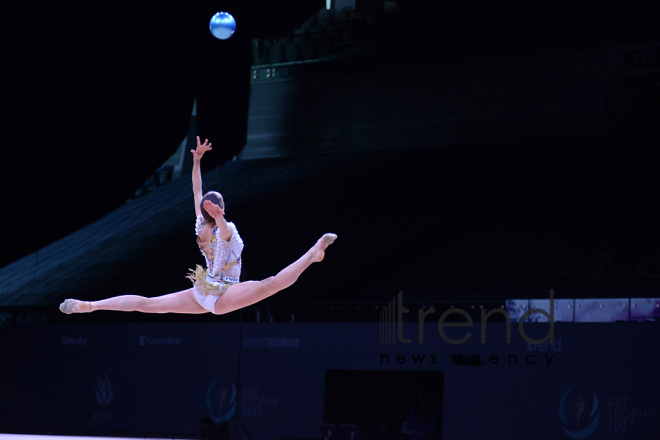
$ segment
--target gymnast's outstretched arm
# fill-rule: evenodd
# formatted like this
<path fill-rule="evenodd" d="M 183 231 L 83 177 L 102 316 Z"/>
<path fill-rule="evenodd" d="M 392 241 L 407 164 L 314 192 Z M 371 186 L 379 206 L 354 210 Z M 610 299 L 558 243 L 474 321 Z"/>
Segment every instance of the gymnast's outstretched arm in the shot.
<path fill-rule="evenodd" d="M 192 175 L 192 182 L 194 197 L 196 217 L 197 216 L 201 215 L 201 210 L 200 206 L 203 196 L 201 172 L 200 165 L 201 159 L 206 151 L 212 150 L 211 145 L 206 138 L 204 144 L 201 144 L 199 136 L 197 136 L 197 146 L 196 150 L 190 150 L 194 157 Z"/>

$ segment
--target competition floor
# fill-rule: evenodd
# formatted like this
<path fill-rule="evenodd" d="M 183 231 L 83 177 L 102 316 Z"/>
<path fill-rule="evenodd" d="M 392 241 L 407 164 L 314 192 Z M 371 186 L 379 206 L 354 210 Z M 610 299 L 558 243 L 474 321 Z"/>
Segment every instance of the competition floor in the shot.
<path fill-rule="evenodd" d="M 101 437 L 79 436 L 66 436 L 44 435 L 15 434 L 0 434 L 0 440 L 133 440 L 132 438 L 124 437 L 119 438 L 117 437 Z M 178 440 L 169 438 L 167 439 L 161 439 L 149 438 L 149 440 Z M 143 438 L 139 438 L 140 440 L 145 439 Z"/>

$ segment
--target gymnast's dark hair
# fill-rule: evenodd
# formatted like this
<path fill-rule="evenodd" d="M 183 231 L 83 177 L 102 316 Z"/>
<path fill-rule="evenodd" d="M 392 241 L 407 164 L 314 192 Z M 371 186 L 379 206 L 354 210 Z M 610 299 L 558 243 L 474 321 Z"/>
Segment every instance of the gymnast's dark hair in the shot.
<path fill-rule="evenodd" d="M 223 210 L 225 206 L 223 198 L 221 194 L 217 192 L 213 191 L 209 191 L 208 193 L 204 195 L 200 203 L 200 209 L 203 216 L 206 222 L 215 223 L 215 219 L 206 211 L 203 205 L 206 200 L 210 200 L 213 203 L 217 205 Z"/>

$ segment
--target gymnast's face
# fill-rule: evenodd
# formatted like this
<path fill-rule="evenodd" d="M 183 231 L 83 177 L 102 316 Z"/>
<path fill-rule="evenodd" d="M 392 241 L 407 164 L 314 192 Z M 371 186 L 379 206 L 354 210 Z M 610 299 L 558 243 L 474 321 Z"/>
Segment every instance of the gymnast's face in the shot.
<path fill-rule="evenodd" d="M 225 209 L 225 205 L 223 197 L 219 192 L 214 191 L 210 191 L 205 195 L 203 200 L 209 200 L 213 203 L 217 205 L 222 209 L 224 210 Z"/>
<path fill-rule="evenodd" d="M 223 209 L 224 212 L 225 206 L 223 198 L 221 194 L 214 191 L 210 191 L 204 195 L 200 204 L 200 208 L 204 218 L 208 222 L 214 222 L 213 217 L 208 213 L 204 207 L 204 204 L 207 200 Z"/>

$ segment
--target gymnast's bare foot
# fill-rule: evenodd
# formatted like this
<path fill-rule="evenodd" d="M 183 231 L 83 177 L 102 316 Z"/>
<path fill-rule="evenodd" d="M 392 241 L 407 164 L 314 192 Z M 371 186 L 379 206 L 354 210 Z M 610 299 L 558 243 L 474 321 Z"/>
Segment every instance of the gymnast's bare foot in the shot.
<path fill-rule="evenodd" d="M 337 235 L 332 233 L 326 233 L 319 239 L 312 249 L 312 262 L 321 262 L 324 258 L 325 253 L 325 249 L 337 239 Z"/>
<path fill-rule="evenodd" d="M 68 299 L 60 304 L 60 309 L 63 313 L 67 314 L 76 313 L 82 313 L 91 312 L 92 308 L 91 303 L 85 301 L 81 301 L 72 299 Z"/>

